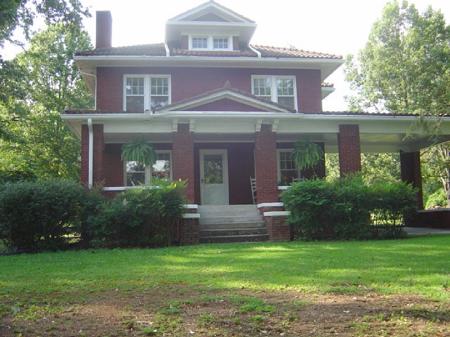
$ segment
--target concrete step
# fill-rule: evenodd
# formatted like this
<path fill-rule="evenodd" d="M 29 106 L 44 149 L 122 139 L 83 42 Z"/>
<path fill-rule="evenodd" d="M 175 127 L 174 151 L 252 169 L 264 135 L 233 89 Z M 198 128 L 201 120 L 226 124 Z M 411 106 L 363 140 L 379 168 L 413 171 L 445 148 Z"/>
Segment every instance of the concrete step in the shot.
<path fill-rule="evenodd" d="M 202 229 L 200 231 L 200 238 L 205 237 L 228 236 L 237 236 L 258 235 L 264 235 L 268 234 L 266 228 L 236 228 L 232 229 L 226 228 L 218 228 L 216 229 L 210 229 L 206 230 Z"/>
<path fill-rule="evenodd" d="M 249 228 L 258 229 L 262 228 L 266 228 L 266 226 L 264 222 L 260 221 L 261 222 L 254 222 L 228 223 L 206 224 L 201 224 L 200 226 L 200 230 L 210 230 L 223 229 L 228 230 L 226 229 L 233 230 L 231 229 Z"/>
<path fill-rule="evenodd" d="M 198 213 L 200 213 L 201 217 L 209 218 L 210 217 L 226 217 L 231 216 L 254 217 L 258 217 L 259 213 L 255 205 L 203 205 L 198 207 Z"/>
<path fill-rule="evenodd" d="M 267 241 L 270 237 L 266 234 L 257 234 L 253 235 L 241 235 L 223 236 L 201 237 L 200 239 L 200 243 L 218 243 L 245 242 L 254 242 Z"/>
<path fill-rule="evenodd" d="M 222 217 L 224 216 L 218 217 L 208 217 L 200 215 L 200 225 L 226 224 L 250 224 L 252 223 L 259 224 L 263 223 L 263 218 L 260 216 L 244 217 L 246 216 L 234 216 Z"/>

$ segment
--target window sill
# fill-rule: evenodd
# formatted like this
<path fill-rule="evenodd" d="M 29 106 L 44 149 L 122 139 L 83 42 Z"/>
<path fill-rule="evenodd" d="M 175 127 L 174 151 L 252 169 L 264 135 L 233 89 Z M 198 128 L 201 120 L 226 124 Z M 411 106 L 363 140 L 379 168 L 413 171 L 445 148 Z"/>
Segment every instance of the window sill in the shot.
<path fill-rule="evenodd" d="M 283 191 L 288 189 L 292 186 L 288 185 L 285 185 L 287 186 L 278 186 L 278 190 Z"/>

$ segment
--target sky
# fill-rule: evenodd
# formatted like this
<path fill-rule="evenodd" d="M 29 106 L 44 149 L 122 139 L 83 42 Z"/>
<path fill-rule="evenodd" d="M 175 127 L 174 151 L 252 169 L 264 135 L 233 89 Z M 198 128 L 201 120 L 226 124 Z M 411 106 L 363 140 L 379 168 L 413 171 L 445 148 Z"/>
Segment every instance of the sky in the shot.
<path fill-rule="evenodd" d="M 381 15 L 386 0 L 278 0 L 274 1 L 252 0 L 215 0 L 221 4 L 255 21 L 258 25 L 251 43 L 285 47 L 294 46 L 300 49 L 332 53 L 341 55 L 356 54 L 365 44 L 373 24 Z M 113 18 L 112 37 L 113 46 L 164 42 L 165 21 L 204 2 L 206 0 L 81 0 L 91 11 L 93 17 L 85 19 L 84 24 L 95 44 L 95 10 L 110 10 Z M 326 82 L 334 83 L 336 90 L 323 101 L 323 111 L 339 111 L 348 109 L 344 97 L 352 93 L 344 79 L 343 65 L 336 72 L 327 78 Z M 440 9 L 444 14 L 448 23 L 450 20 L 450 0 L 411 0 L 421 12 L 430 5 L 435 9 Z M 16 51 L 13 47 L 3 51 L 6 57 L 13 55 Z"/>

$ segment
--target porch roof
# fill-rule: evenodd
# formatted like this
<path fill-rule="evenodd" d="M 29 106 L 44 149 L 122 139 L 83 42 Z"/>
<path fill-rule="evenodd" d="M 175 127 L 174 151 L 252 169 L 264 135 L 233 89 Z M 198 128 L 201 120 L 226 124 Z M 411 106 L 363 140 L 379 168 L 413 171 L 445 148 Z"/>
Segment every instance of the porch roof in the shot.
<path fill-rule="evenodd" d="M 139 135 L 155 142 L 170 142 L 172 133 L 176 130 L 178 123 L 188 124 L 197 142 L 235 142 L 239 141 L 248 142 L 253 142 L 255 133 L 259 130 L 262 124 L 271 124 L 279 142 L 292 142 L 300 138 L 324 143 L 327 152 L 337 152 L 337 136 L 340 124 L 359 124 L 362 152 L 381 152 L 414 151 L 433 145 L 433 140 L 414 126 L 418 122 L 418 117 L 413 115 L 401 115 L 341 112 L 308 113 L 262 112 L 199 111 L 170 111 L 158 113 L 102 113 L 94 111 L 80 111 L 68 110 L 61 116 L 75 133 L 81 135 L 81 124 L 86 124 L 89 118 L 94 123 L 104 123 L 105 141 L 113 143 L 125 142 Z M 450 115 L 440 117 L 425 117 L 429 121 L 440 121 L 441 127 L 441 133 L 437 138 L 438 142 L 450 141 Z"/>

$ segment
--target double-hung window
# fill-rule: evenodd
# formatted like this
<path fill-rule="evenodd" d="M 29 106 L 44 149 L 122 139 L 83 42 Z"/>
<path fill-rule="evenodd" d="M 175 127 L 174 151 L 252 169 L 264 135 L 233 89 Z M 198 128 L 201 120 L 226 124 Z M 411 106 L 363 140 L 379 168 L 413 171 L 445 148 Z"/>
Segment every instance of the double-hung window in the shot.
<path fill-rule="evenodd" d="M 171 180 L 172 176 L 171 161 L 171 151 L 167 150 L 156 150 L 156 160 L 154 164 L 150 166 L 145 166 L 141 164 L 134 161 L 129 161 L 125 162 L 125 176 L 124 178 L 126 186 L 136 186 L 148 184 L 154 179 L 158 179 Z"/>
<path fill-rule="evenodd" d="M 252 92 L 254 95 L 270 101 L 275 102 L 288 108 L 297 110 L 296 85 L 295 76 L 288 76 L 256 75 L 252 77 Z"/>
<path fill-rule="evenodd" d="M 287 149 L 277 149 L 278 175 L 278 183 L 281 185 L 289 185 L 294 181 L 300 178 L 300 171 L 296 167 L 295 163 L 292 156 L 293 150 Z"/>
<path fill-rule="evenodd" d="M 191 41 L 191 45 L 192 49 L 208 49 L 208 42 L 209 38 L 207 37 L 192 37 Z"/>
<path fill-rule="evenodd" d="M 147 111 L 170 104 L 171 99 L 170 95 L 171 91 L 170 84 L 170 75 L 125 75 L 124 80 L 124 91 L 123 110 L 129 112 L 140 112 Z"/>

